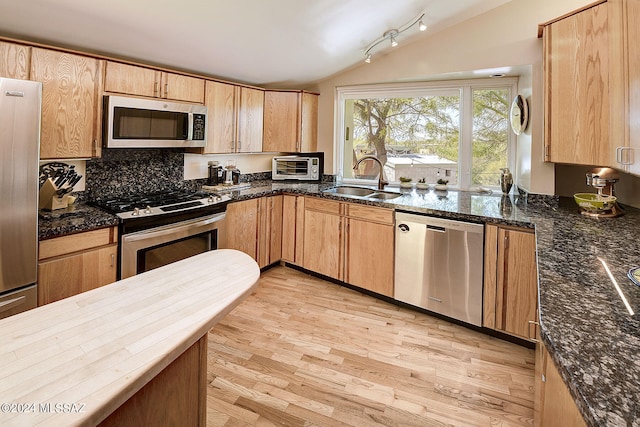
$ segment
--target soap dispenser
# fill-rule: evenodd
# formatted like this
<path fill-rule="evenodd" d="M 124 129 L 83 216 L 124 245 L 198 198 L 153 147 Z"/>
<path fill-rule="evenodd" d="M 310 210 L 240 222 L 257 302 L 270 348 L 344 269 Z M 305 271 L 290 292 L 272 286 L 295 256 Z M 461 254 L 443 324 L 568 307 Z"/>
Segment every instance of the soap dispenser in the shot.
<path fill-rule="evenodd" d="M 500 184 L 503 194 L 509 194 L 510 191 L 513 184 L 513 178 L 508 168 L 501 168 L 502 173 L 500 177 Z"/>

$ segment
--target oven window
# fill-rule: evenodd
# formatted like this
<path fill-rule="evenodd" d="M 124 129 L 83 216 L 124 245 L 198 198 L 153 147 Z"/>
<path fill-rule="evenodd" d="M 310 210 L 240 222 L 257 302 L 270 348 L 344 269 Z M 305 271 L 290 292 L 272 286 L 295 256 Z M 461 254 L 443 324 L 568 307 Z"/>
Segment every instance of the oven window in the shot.
<path fill-rule="evenodd" d="M 139 250 L 137 253 L 137 274 L 147 271 L 202 253 L 212 250 L 217 249 L 217 230 L 212 230 L 207 232 L 188 237 L 180 240 L 173 241 L 152 247 Z"/>
<path fill-rule="evenodd" d="M 300 161 L 288 160 L 286 161 L 277 161 L 276 171 L 278 175 L 292 176 L 297 175 L 308 175 L 308 161 Z"/>
<path fill-rule="evenodd" d="M 140 139 L 163 140 L 185 140 L 188 136 L 188 114 L 179 112 L 164 111 L 119 107 L 114 108 L 113 133 L 113 139 Z"/>

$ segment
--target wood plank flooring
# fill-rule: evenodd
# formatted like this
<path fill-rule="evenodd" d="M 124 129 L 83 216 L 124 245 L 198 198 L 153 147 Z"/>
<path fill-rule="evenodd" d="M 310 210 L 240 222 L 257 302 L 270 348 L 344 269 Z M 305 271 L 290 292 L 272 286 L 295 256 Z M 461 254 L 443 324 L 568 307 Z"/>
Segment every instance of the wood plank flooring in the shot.
<path fill-rule="evenodd" d="M 286 267 L 277 267 L 262 274 L 258 290 L 229 314 L 209 333 L 207 418 L 208 426 L 529 426 L 533 423 L 534 355 L 533 351 L 427 315 L 390 304 Z"/>

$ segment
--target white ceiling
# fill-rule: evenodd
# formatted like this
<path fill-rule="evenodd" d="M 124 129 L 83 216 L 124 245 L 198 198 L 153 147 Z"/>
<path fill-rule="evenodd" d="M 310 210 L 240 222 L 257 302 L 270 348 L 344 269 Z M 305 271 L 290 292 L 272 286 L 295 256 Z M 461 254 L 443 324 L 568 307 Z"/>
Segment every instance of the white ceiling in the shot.
<path fill-rule="evenodd" d="M 422 37 L 485 12 L 511 0 L 0 0 L 0 34 L 145 62 L 252 84 L 268 86 L 284 86 L 302 85 L 325 78 L 362 61 L 364 50 L 387 30 L 401 27 L 422 13 L 426 12 L 425 22 L 430 28 L 422 34 L 415 27 L 404 33 L 405 42 Z"/>

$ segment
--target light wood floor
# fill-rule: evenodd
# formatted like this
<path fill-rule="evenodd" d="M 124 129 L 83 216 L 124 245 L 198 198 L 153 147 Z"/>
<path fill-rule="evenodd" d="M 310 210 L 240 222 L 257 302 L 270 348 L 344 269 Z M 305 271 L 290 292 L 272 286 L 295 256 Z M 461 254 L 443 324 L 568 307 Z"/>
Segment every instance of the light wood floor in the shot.
<path fill-rule="evenodd" d="M 509 426 L 532 425 L 533 412 L 534 362 L 533 351 L 424 314 L 396 306 L 285 267 L 277 267 L 262 274 L 258 290 L 228 315 L 209 334 L 207 424 L 211 426 L 445 426 Z"/>

